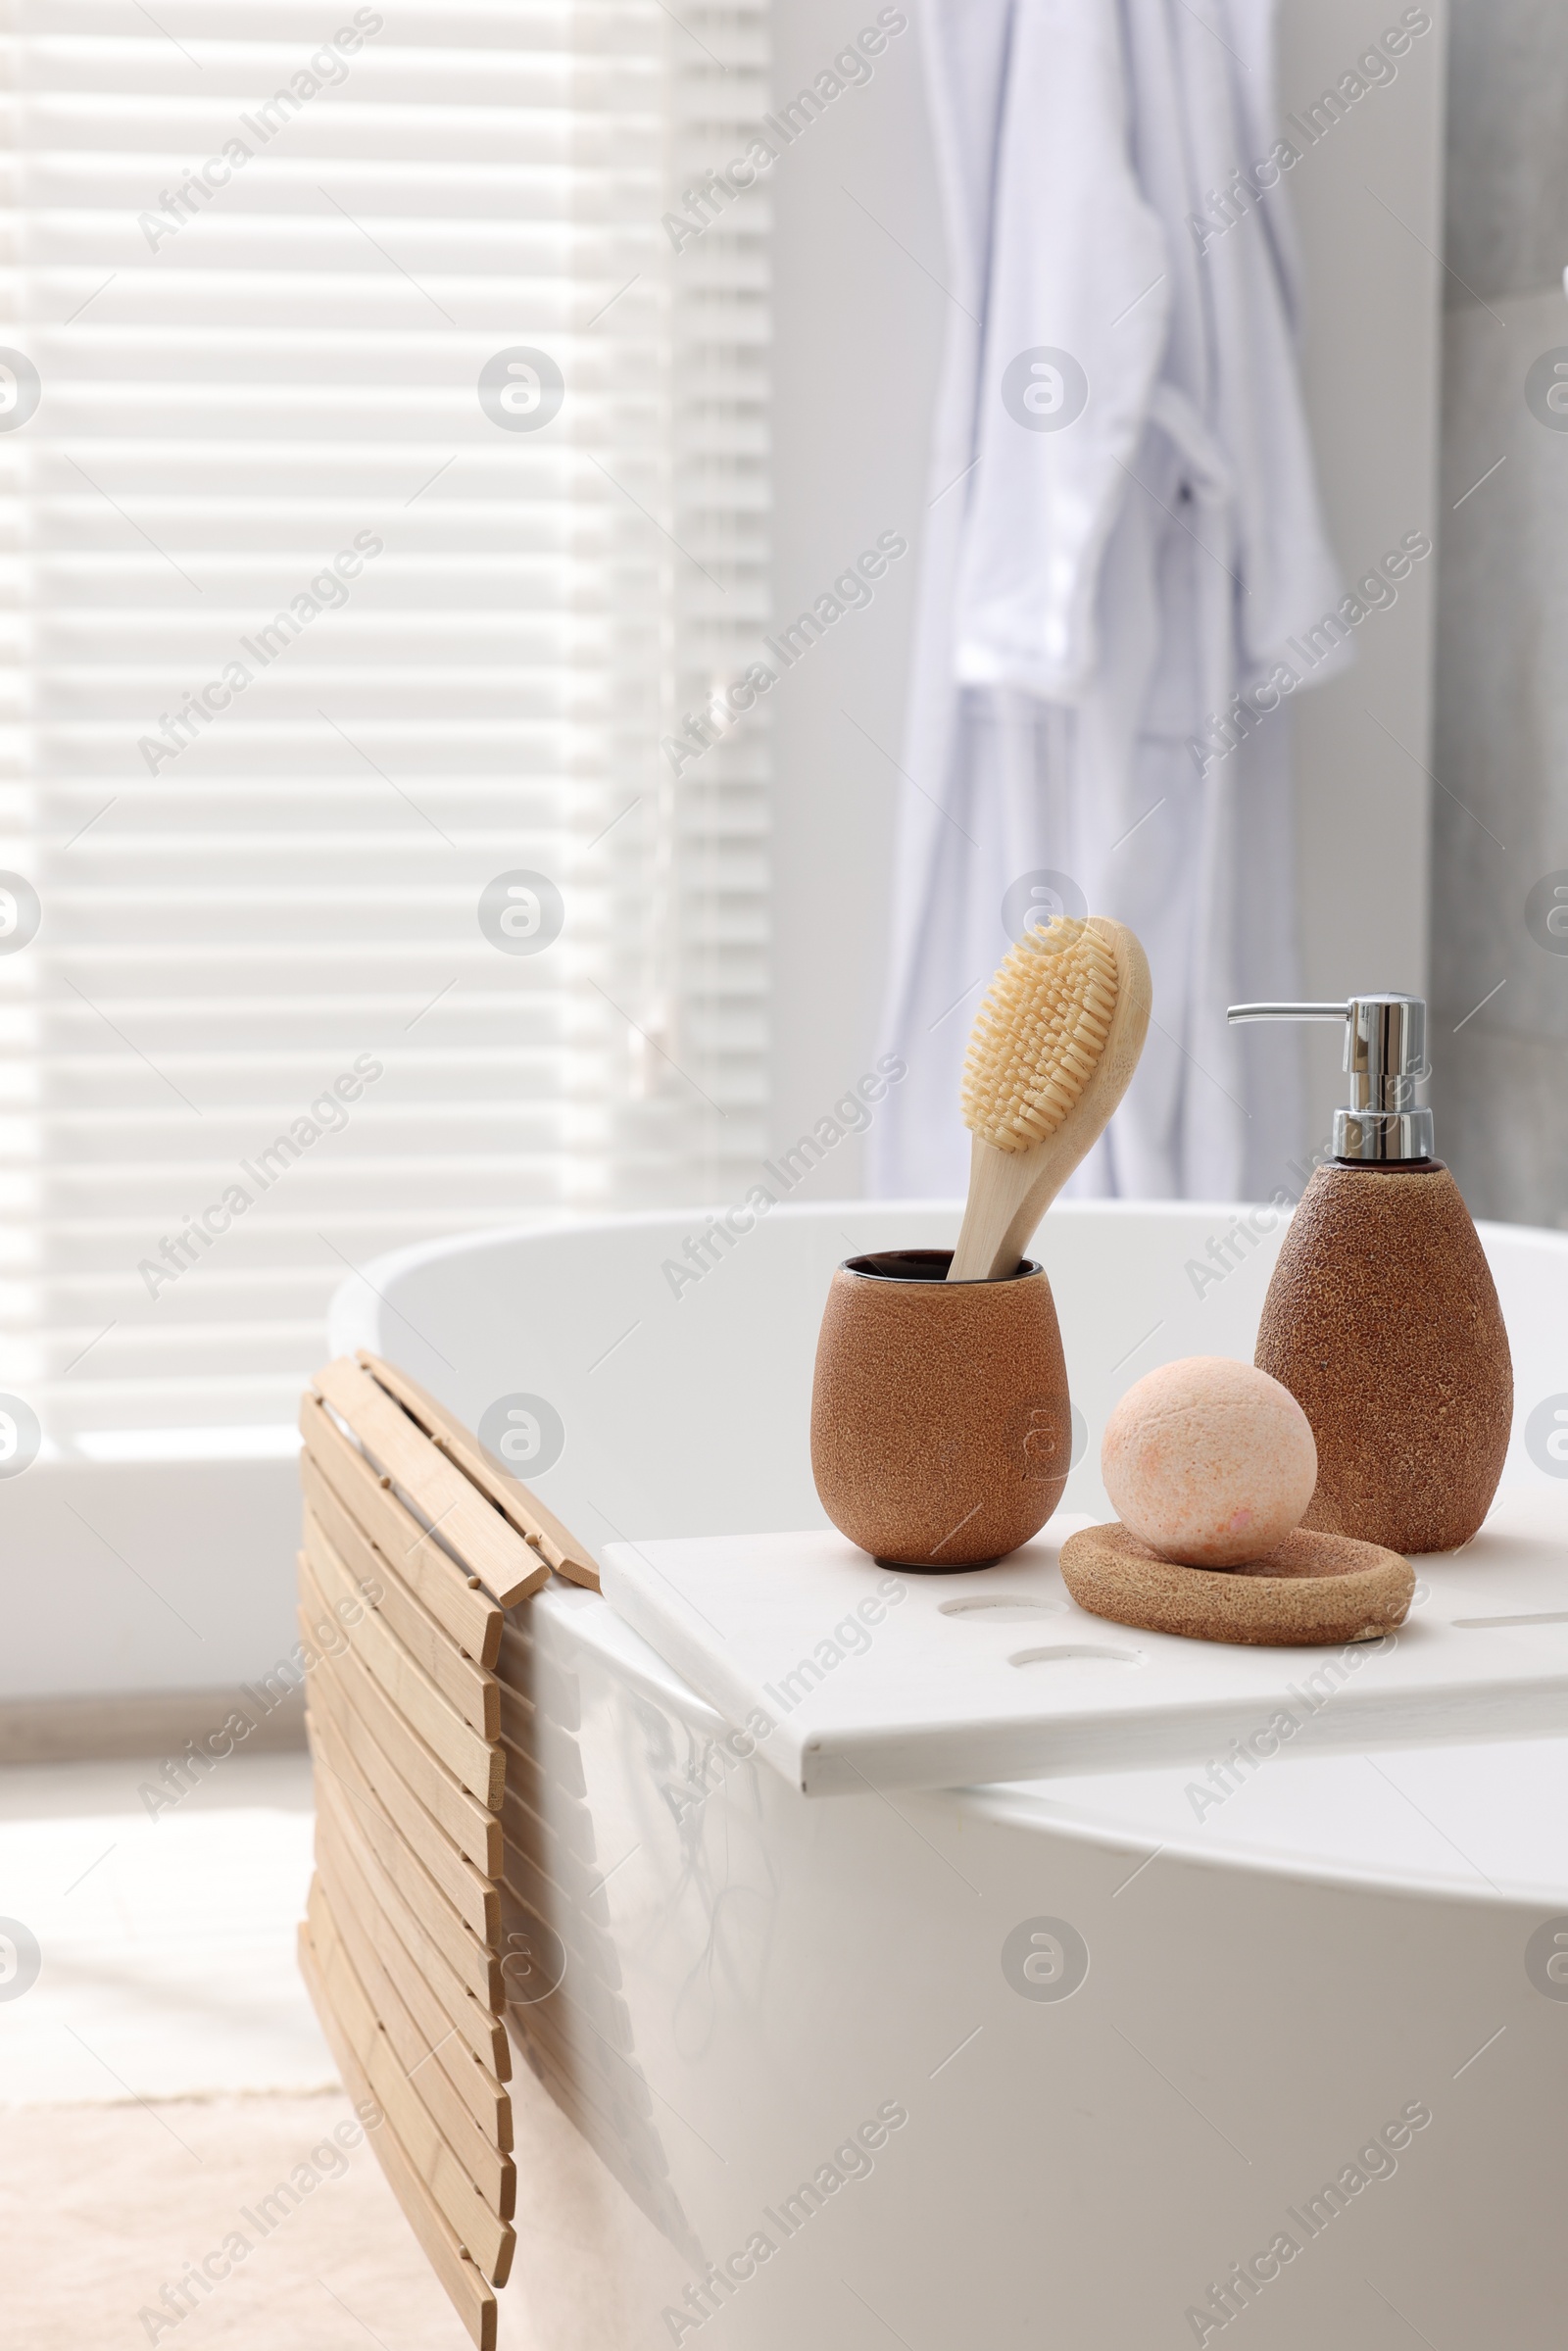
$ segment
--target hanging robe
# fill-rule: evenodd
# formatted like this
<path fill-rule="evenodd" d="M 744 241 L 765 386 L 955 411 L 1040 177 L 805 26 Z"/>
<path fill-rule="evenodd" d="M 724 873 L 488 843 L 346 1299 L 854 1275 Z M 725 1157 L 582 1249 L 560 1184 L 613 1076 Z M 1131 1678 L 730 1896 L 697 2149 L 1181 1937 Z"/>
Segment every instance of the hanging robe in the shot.
<path fill-rule="evenodd" d="M 969 1144 L 956 1107 L 964 1044 L 986 983 L 1030 911 L 1100 911 L 1131 924 L 1145 944 L 1154 984 L 1154 1016 L 1134 1087 L 1074 1188 L 1118 1197 L 1267 1197 L 1302 1142 L 1296 1040 L 1283 1032 L 1228 1030 L 1228 1002 L 1298 995 L 1290 698 L 1350 658 L 1348 636 L 1319 626 L 1341 598 L 1318 499 L 1298 369 L 1296 268 L 1274 107 L 1273 0 L 923 0 L 921 34 L 949 245 L 950 332 L 936 407 L 927 527 L 895 858 L 887 1040 L 910 1070 L 872 1136 L 872 1184 L 881 1194 L 953 1195 L 965 1189 Z"/>

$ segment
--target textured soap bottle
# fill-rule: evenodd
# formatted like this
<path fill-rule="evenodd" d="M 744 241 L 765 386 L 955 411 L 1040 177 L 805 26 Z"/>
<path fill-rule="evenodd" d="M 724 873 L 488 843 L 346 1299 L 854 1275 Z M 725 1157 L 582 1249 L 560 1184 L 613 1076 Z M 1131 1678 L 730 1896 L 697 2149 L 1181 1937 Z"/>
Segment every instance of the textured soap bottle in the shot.
<path fill-rule="evenodd" d="M 1230 1020 L 1333 1020 L 1344 1026 L 1350 1102 L 1335 1113 L 1334 1158 L 1313 1172 L 1287 1235 L 1265 1298 L 1254 1362 L 1292 1391 L 1307 1415 L 1317 1445 L 1320 1480 L 1302 1524 L 1406 1552 L 1452 1549 L 1468 1541 L 1481 1525 L 1500 1478 L 1512 1418 L 1512 1368 L 1507 1337 L 1491 1272 L 1465 1202 L 1446 1166 L 1433 1155 L 1433 1112 L 1415 1102 L 1416 1084 L 1425 1076 L 1426 1006 L 1418 998 L 1378 994 L 1336 1004 L 1256 1004 L 1231 1007 Z"/>

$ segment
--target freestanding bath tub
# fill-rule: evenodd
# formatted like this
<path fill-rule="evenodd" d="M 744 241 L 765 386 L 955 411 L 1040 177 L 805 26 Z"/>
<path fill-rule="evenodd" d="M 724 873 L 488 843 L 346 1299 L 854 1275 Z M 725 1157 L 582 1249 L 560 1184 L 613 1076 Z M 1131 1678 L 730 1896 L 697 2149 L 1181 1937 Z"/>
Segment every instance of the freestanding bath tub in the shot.
<path fill-rule="evenodd" d="M 515 1763 L 510 2023 L 549 2100 L 518 2067 L 518 2259 L 503 2304 L 503 2341 L 546 2351 L 624 2351 L 699 2339 L 738 2351 L 955 2350 L 1135 2351 L 1234 2337 L 1263 2351 L 1390 2351 L 1403 2343 L 1560 2351 L 1568 2294 L 1563 2119 L 1568 2082 L 1568 1739 L 1278 1759 L 1196 1813 L 1192 1768 L 910 1794 L 802 1799 L 590 1592 L 554 1586 L 517 1611 L 531 1636 L 530 1752 Z M 366 1346 L 398 1362 L 489 1438 L 586 1543 L 823 1525 L 806 1454 L 812 1347 L 831 1267 L 848 1254 L 902 1243 L 952 1244 L 957 1211 L 947 1204 L 831 1203 L 778 1209 L 739 1240 L 670 1215 L 488 1233 L 381 1259 L 337 1296 L 333 1352 Z M 1114 1397 L 1155 1363 L 1195 1351 L 1248 1355 L 1279 1232 L 1271 1213 L 1180 1204 L 1058 1206 L 1037 1245 L 1055 1291 L 1083 1447 L 1063 1507 L 1102 1512 L 1098 1438 Z M 1484 1228 L 1515 1352 L 1517 1425 L 1505 1478 L 1563 1494 L 1564 1612 L 1568 1603 L 1568 1236 Z M 1568 1617 L 1496 1638 L 1568 1644 Z"/>

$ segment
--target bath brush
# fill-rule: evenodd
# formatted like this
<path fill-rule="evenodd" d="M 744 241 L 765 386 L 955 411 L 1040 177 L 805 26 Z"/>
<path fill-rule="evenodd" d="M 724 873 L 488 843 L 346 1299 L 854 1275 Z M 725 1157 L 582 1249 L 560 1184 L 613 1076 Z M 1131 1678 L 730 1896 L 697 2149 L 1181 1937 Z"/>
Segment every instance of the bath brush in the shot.
<path fill-rule="evenodd" d="M 1105 917 L 1057 917 L 1015 942 L 992 982 L 971 1033 L 961 1089 L 963 1118 L 972 1135 L 970 1182 L 964 1219 L 948 1277 L 949 1281 L 999 1279 L 1013 1275 L 1046 1209 L 1101 1134 L 1129 1085 L 1143 1047 L 1151 1011 L 1152 983 L 1144 952 L 1133 931 Z"/>

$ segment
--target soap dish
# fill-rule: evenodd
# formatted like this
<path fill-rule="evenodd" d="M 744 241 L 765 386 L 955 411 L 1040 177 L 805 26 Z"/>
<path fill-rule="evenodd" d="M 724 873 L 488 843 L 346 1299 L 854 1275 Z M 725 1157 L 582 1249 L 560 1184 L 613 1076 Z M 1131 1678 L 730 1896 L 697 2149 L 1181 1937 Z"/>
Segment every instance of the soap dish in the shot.
<path fill-rule="evenodd" d="M 1241 1644 L 1302 1646 L 1375 1640 L 1403 1622 L 1414 1593 L 1415 1574 L 1405 1557 L 1377 1545 L 1348 1537 L 1297 1528 L 1260 1560 L 1218 1572 L 1164 1560 L 1118 1521 L 1082 1529 L 1068 1538 L 1058 1554 L 1061 1576 L 1076 1602 L 1091 1613 L 1125 1625 L 1194 1639 Z"/>

